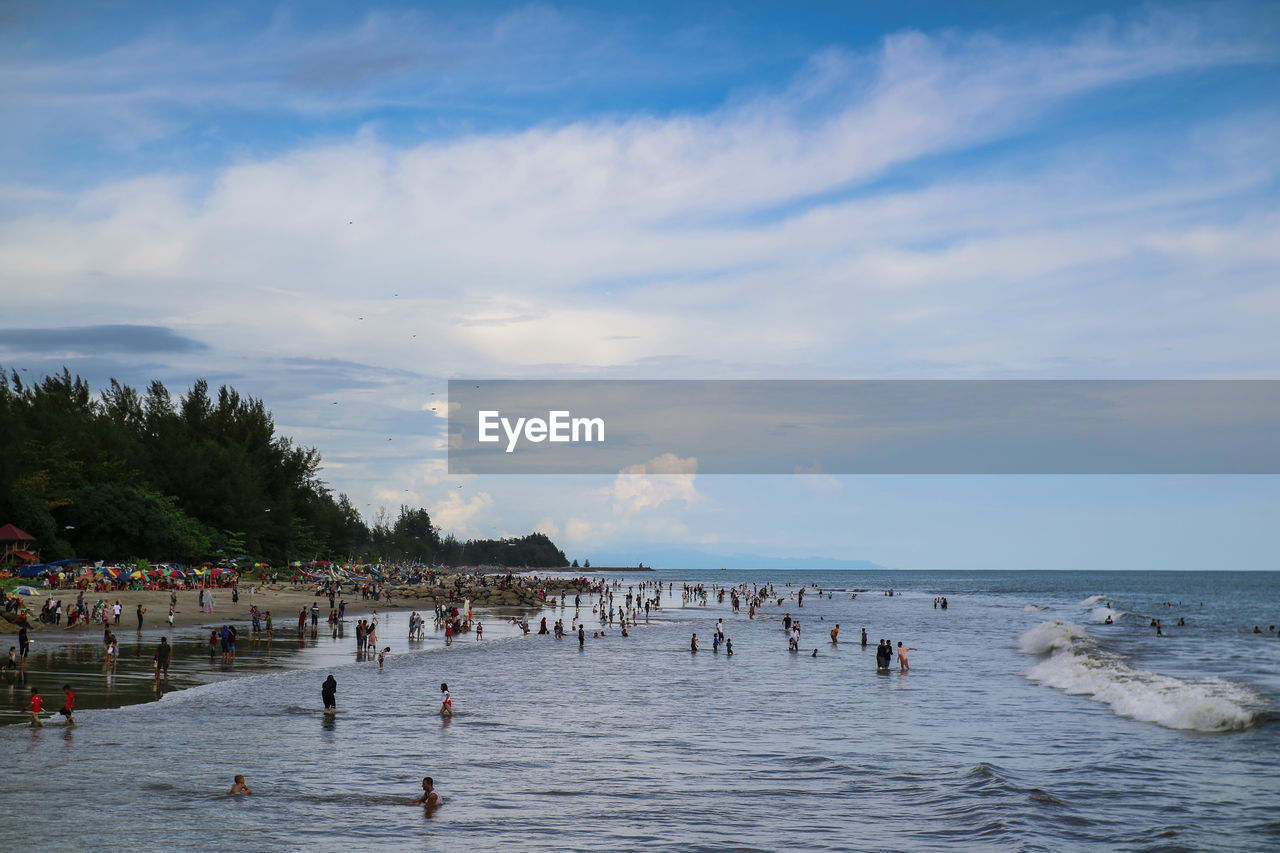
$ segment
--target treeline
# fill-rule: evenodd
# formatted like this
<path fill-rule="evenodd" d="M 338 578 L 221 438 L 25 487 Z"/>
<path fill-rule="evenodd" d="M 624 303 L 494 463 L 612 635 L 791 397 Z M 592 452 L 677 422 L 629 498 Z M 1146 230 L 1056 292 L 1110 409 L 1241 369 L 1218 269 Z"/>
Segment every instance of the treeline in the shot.
<path fill-rule="evenodd" d="M 225 385 L 213 396 L 202 379 L 175 401 L 163 383 L 152 381 L 144 394 L 115 381 L 96 397 L 86 381 L 65 370 L 29 386 L 17 372 L 0 373 L 0 524 L 11 522 L 35 536 L 44 561 L 78 557 L 116 561 L 136 557 L 194 562 L 241 556 L 278 565 L 292 560 L 421 559 L 460 564 L 482 554 L 496 559 L 474 561 L 498 565 L 568 565 L 549 539 L 537 534 L 520 540 L 459 542 L 436 532 L 425 510 L 403 507 L 395 524 L 368 526 L 344 494 L 335 495 L 318 475 L 322 459 L 317 451 L 276 434 L 272 416 L 261 400 L 243 397 Z"/>
<path fill-rule="evenodd" d="M 449 534 L 442 537 L 432 523 L 426 510 L 402 505 L 394 522 L 389 522 L 381 511 L 370 531 L 370 550 L 394 561 L 433 563 L 474 566 L 481 565 L 512 567 L 564 567 L 570 565 L 564 555 L 545 534 L 537 533 L 517 538 L 472 540 L 462 541 Z"/>

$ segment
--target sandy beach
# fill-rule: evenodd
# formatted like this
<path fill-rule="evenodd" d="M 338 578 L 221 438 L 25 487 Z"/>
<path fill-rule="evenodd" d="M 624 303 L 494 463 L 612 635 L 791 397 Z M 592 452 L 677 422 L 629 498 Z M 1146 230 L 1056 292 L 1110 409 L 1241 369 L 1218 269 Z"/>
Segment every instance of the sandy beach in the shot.
<path fill-rule="evenodd" d="M 264 613 L 271 611 L 277 629 L 295 627 L 299 609 L 317 603 L 321 609 L 321 622 L 328 617 L 328 599 L 300 587 L 278 586 L 259 587 L 251 594 L 248 586 L 242 587 L 238 603 L 233 603 L 231 588 L 212 589 L 215 602 L 213 613 L 201 612 L 198 590 L 179 590 L 174 615 L 174 627 L 178 629 L 221 625 L 230 622 L 249 622 L 250 606 L 255 604 Z M 90 607 L 100 598 L 112 603 L 119 599 L 123 607 L 118 630 L 137 630 L 137 606 L 144 607 L 143 630 L 166 627 L 170 600 L 170 590 L 124 590 L 107 593 L 87 592 L 84 599 Z M 393 592 L 392 602 L 361 600 L 346 594 L 340 600 L 346 601 L 348 610 L 431 609 L 430 599 L 406 598 Z M 32 635 L 56 633 L 71 636 L 80 633 L 102 632 L 102 623 L 80 623 L 72 627 L 42 624 L 33 616 L 30 620 Z M 48 598 L 62 601 L 64 610 L 76 600 L 77 590 L 41 590 L 39 596 L 25 596 L 24 601 L 36 615 Z M 16 633 L 17 626 L 0 620 L 0 632 Z"/>
<path fill-rule="evenodd" d="M 544 589 L 550 594 L 578 592 L 576 583 L 569 579 L 543 579 L 527 586 L 500 586 L 492 577 L 486 578 L 472 570 L 437 578 L 437 585 L 396 585 L 391 588 L 391 598 L 361 599 L 345 589 L 334 603 L 345 601 L 347 613 L 377 610 L 432 610 L 438 597 L 459 607 L 468 599 L 477 612 L 513 613 L 543 606 L 536 590 Z M 199 590 L 178 590 L 173 626 L 176 630 L 250 621 L 250 606 L 255 604 L 264 615 L 270 610 L 277 630 L 295 626 L 300 608 L 310 608 L 313 602 L 319 605 L 321 622 L 326 621 L 329 613 L 328 594 L 316 594 L 311 586 L 283 584 L 260 584 L 241 581 L 238 602 L 233 603 L 231 587 L 213 588 L 214 606 L 212 613 L 201 612 Z M 123 607 L 118 628 L 137 631 L 137 607 L 144 608 L 142 630 L 166 627 L 171 594 L 169 590 L 115 590 L 108 592 L 85 591 L 85 604 L 91 609 L 100 598 L 112 605 L 118 599 Z M 41 624 L 37 616 L 48 599 L 61 600 L 64 614 L 75 603 L 78 589 L 39 589 L 39 595 L 22 596 L 32 633 L 58 632 L 72 636 L 78 633 L 100 631 L 103 623 L 78 623 L 74 626 Z M 7 619 L 0 621 L 0 633 L 16 633 L 18 627 Z M 463 584 L 456 591 L 452 583 L 456 580 Z"/>

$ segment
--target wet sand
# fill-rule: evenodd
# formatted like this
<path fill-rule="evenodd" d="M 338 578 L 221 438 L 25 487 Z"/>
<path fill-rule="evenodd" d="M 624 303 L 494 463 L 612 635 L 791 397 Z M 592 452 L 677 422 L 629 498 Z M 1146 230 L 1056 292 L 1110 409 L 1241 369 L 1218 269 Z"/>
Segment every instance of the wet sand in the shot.
<path fill-rule="evenodd" d="M 355 661 L 355 622 L 377 610 L 380 616 L 379 646 L 391 646 L 394 654 L 444 645 L 443 630 L 434 628 L 431 600 L 394 596 L 390 605 L 384 600 L 362 600 L 346 595 L 334 600 L 346 602 L 346 619 L 332 630 L 326 621 L 329 611 L 327 596 L 317 596 L 303 588 L 259 589 L 251 596 L 246 585 L 237 604 L 231 604 L 231 589 L 215 589 L 214 613 L 202 613 L 197 590 L 179 591 L 173 630 L 168 628 L 169 591 L 124 591 L 111 593 L 110 602 L 120 599 L 124 608 L 119 625 L 110 625 L 121 651 L 113 672 L 106 669 L 102 623 L 72 627 L 39 624 L 29 632 L 32 648 L 24 665 L 17 671 L 0 673 L 0 724 L 26 723 L 31 686 L 37 687 L 45 699 L 45 725 L 61 725 L 62 684 L 69 684 L 77 696 L 77 708 L 91 715 L 92 710 L 155 701 L 167 693 L 217 681 L 283 669 L 319 669 Z M 524 615 L 536 624 L 537 607 L 476 606 L 476 615 L 485 625 L 485 637 L 493 639 L 519 632 L 509 618 Z M 237 653 L 232 661 L 223 662 L 220 648 L 210 657 L 209 632 L 227 623 L 237 626 Z M 275 617 L 273 637 L 251 635 L 249 609 L 251 602 Z M 153 660 L 162 635 L 172 647 L 169 679 L 156 684 Z M 410 611 L 417 610 L 426 620 L 427 640 L 410 642 L 405 639 Z M 300 635 L 297 623 L 298 610 L 314 601 L 320 608 L 320 622 L 314 633 L 309 621 Z M 53 599 L 62 598 L 64 609 L 75 600 L 76 590 L 54 591 Z M 136 606 L 146 607 L 142 632 L 137 631 Z M 38 610 L 49 593 L 25 599 Z M 85 594 L 89 605 L 106 594 Z M 473 635 L 467 634 L 455 642 L 474 642 Z M 370 654 L 366 665 L 377 667 L 376 659 Z M 8 646 L 17 645 L 17 637 L 10 633 Z M 7 648 L 0 648 L 0 661 L 7 655 Z"/>

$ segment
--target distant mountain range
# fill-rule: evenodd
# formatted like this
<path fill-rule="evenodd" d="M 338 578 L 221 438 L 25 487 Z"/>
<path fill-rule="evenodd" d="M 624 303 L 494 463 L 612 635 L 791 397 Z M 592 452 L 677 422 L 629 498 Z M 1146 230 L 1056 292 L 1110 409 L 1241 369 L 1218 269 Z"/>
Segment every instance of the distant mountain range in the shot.
<path fill-rule="evenodd" d="M 644 566 L 659 569 L 755 568 L 768 569 L 885 569 L 882 565 L 867 560 L 830 558 L 818 556 L 798 557 L 769 557 L 750 553 L 716 554 L 690 548 L 636 546 L 625 550 L 608 551 L 587 555 L 592 563 L 604 566 L 627 566 L 643 562 Z"/>

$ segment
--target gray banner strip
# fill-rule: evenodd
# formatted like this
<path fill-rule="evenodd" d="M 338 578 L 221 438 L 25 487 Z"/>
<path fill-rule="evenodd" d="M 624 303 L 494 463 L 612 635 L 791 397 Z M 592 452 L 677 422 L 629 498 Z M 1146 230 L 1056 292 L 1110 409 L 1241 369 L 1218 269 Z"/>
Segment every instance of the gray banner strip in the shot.
<path fill-rule="evenodd" d="M 449 471 L 456 474 L 615 474 L 628 469 L 640 473 L 765 474 L 1280 474 L 1280 380 L 851 380 L 847 381 L 731 380 L 456 380 L 449 381 Z"/>

